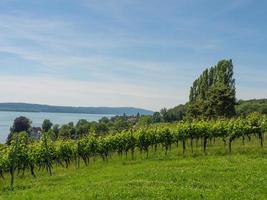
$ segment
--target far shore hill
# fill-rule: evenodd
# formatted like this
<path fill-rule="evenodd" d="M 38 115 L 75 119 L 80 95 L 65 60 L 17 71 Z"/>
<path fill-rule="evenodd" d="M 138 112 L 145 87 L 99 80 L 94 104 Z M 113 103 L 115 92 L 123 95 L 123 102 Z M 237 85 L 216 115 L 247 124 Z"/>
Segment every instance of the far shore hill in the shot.
<path fill-rule="evenodd" d="M 92 114 L 101 114 L 120 115 L 124 115 L 122 114 L 131 115 L 135 115 L 139 113 L 141 115 L 152 115 L 153 111 L 145 109 L 132 107 L 81 107 L 63 106 L 43 105 L 39 104 L 21 103 L 0 103 L 0 111 L 22 112 L 43 112 L 64 113 L 71 113 Z"/>

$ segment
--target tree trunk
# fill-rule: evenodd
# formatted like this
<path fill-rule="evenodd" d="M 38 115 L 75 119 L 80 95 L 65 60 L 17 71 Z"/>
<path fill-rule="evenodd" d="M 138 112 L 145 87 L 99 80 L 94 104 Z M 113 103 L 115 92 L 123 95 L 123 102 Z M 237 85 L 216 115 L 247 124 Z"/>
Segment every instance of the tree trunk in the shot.
<path fill-rule="evenodd" d="M 204 148 L 204 153 L 206 154 L 207 140 L 207 138 L 205 137 L 203 142 Z"/>
<path fill-rule="evenodd" d="M 186 146 L 186 142 L 184 138 L 182 144 L 183 142 L 183 156 L 185 156 Z"/>
<path fill-rule="evenodd" d="M 131 159 L 134 160 L 134 148 L 131 148 Z"/>
<path fill-rule="evenodd" d="M 261 133 L 260 135 L 260 139 L 261 147 L 263 147 L 264 137 L 264 133 Z"/>
<path fill-rule="evenodd" d="M 11 175 L 10 184 L 10 190 L 13 191 L 14 189 L 14 167 L 12 167 L 14 166 L 10 167 L 10 177 Z"/>
<path fill-rule="evenodd" d="M 31 165 L 30 167 L 31 173 L 31 174 L 35 179 L 36 177 L 36 176 L 34 172 L 34 165 Z"/>
<path fill-rule="evenodd" d="M 229 142 L 229 153 L 233 152 L 232 151 L 232 139 L 230 139 Z"/>
<path fill-rule="evenodd" d="M 227 144 L 225 139 L 223 139 L 224 145 L 224 147 L 225 149 Z"/>
<path fill-rule="evenodd" d="M 168 150 L 168 145 L 166 145 L 165 148 L 165 156 L 167 156 Z"/>
<path fill-rule="evenodd" d="M 190 141 L 191 152 L 193 155 L 193 138 L 191 138 Z"/>

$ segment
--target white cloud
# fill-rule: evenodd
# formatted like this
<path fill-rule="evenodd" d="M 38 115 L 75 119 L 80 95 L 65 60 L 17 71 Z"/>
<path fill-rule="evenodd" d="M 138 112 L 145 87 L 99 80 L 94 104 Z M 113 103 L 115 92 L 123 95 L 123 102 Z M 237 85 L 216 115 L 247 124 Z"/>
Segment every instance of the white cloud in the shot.
<path fill-rule="evenodd" d="M 40 64 L 46 68 L 47 73 L 45 77 L 36 77 L 30 76 L 30 70 L 28 77 L 17 77 L 9 76 L 1 77 L 0 83 L 5 86 L 0 89 L 1 94 L 3 94 L 1 101 L 18 101 L 38 103 L 92 106 L 132 106 L 148 108 L 157 110 L 163 107 L 171 107 L 175 105 L 180 101 L 180 103 L 184 102 L 185 98 L 179 99 L 179 97 L 185 97 L 185 91 L 176 88 L 170 89 L 162 86 L 167 84 L 164 80 L 173 80 L 177 78 L 174 74 L 176 64 L 169 62 L 162 62 L 127 59 L 109 55 L 93 54 L 80 52 L 80 49 L 99 49 L 103 48 L 110 49 L 127 46 L 142 45 L 146 44 L 149 45 L 154 44 L 159 45 L 164 43 L 164 41 L 144 38 L 128 38 L 127 36 L 117 41 L 117 35 L 108 36 L 104 38 L 94 35 L 80 38 L 75 34 L 74 25 L 69 22 L 67 23 L 39 19 L 37 20 L 23 16 L 19 17 L 5 16 L 2 15 L 0 22 L 0 38 L 0 52 L 10 53 L 28 61 L 33 61 Z M 102 81 L 86 81 L 70 80 L 68 77 L 63 79 L 60 73 L 67 69 L 75 69 L 79 72 L 85 74 L 95 74 Z M 116 72 L 138 73 L 142 74 L 144 80 L 137 80 L 141 76 L 131 77 L 125 77 Z M 20 45 L 13 41 L 25 39 L 38 46 Z M 47 78 L 48 75 L 53 75 L 54 78 Z M 59 33 L 63 33 L 62 37 L 58 37 Z"/>
<path fill-rule="evenodd" d="M 8 53 L 27 61 L 45 68 L 47 73 L 42 76 L 35 77 L 31 76 L 25 77 L 4 76 L 0 77 L 0 84 L 5 86 L 0 88 L 1 96 L 1 101 L 18 101 L 64 105 L 95 106 L 132 106 L 148 108 L 157 110 L 163 107 L 171 107 L 186 102 L 190 85 L 194 78 L 201 72 L 203 68 L 209 66 L 207 62 L 215 60 L 212 56 L 212 51 L 222 53 L 225 47 L 224 41 L 211 37 L 207 33 L 211 30 L 201 27 L 204 23 L 199 23 L 200 29 L 195 32 L 198 20 L 181 18 L 175 22 L 173 18 L 168 24 L 170 29 L 165 31 L 175 33 L 189 33 L 189 37 L 170 37 L 164 34 L 153 35 L 153 30 L 149 31 L 152 35 L 142 34 L 143 27 L 139 27 L 140 33 L 138 31 L 134 33 L 126 27 L 130 22 L 125 19 L 121 26 L 110 28 L 107 23 L 99 24 L 94 23 L 89 19 L 85 22 L 68 21 L 58 18 L 35 18 L 27 14 L 17 13 L 14 14 L 0 14 L 0 52 Z M 97 1 L 88 1 L 94 9 L 101 13 L 109 10 L 118 19 L 125 16 L 124 2 L 118 1 L 120 5 L 109 3 L 102 8 L 102 4 Z M 124 57 L 116 55 L 117 51 L 127 52 L 130 48 L 138 53 L 144 51 L 144 59 L 129 55 Z M 154 48 L 167 55 L 150 57 L 144 49 L 150 49 Z M 246 97 L 261 96 L 263 90 L 246 94 L 242 88 L 239 97 Z M 83 79 L 79 77 L 72 77 L 73 70 L 88 77 L 85 81 L 72 79 Z M 166 62 L 169 52 L 171 55 L 174 48 L 178 58 Z M 186 55 L 187 62 L 183 61 L 183 51 L 190 49 L 190 55 Z M 204 52 L 211 55 L 195 56 Z M 239 26 L 236 32 L 240 32 Z M 64 76 L 66 71 L 68 77 Z M 169 19 L 169 14 L 165 17 Z M 181 29 L 177 30 L 181 24 Z"/>
<path fill-rule="evenodd" d="M 27 60 L 33 60 L 52 68 L 66 66 L 64 67 L 92 64 L 97 60 L 109 60 L 113 61 L 116 60 L 120 61 L 126 59 L 117 58 L 111 53 L 117 50 L 122 50 L 132 48 L 140 48 L 154 46 L 152 47 L 184 48 L 191 49 L 196 52 L 200 50 L 214 50 L 222 46 L 219 40 L 194 41 L 180 40 L 170 38 L 147 36 L 133 34 L 126 30 L 110 30 L 107 28 L 96 31 L 94 25 L 86 30 L 80 30 L 82 24 L 71 21 L 63 21 L 60 19 L 45 19 L 41 18 L 35 19 L 26 15 L 12 15 L 0 14 L 0 51 L 5 52 L 12 53 L 21 57 Z M 26 44 L 20 44 L 21 41 L 25 41 Z"/>

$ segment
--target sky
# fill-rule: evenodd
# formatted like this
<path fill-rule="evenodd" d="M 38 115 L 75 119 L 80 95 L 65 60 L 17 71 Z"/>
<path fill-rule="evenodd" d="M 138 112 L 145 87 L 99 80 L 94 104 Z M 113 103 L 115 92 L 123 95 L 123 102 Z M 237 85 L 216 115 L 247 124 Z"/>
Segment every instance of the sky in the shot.
<path fill-rule="evenodd" d="M 221 59 L 232 59 L 234 66 L 238 99 L 267 98 L 267 1 L 261 0 L 155 0 L 0 0 L 0 102 L 21 102 L 57 105 L 84 106 L 127 106 L 144 108 L 156 111 L 164 107 L 170 108 L 188 101 L 189 89 L 192 83 L 205 68 L 213 66 Z"/>

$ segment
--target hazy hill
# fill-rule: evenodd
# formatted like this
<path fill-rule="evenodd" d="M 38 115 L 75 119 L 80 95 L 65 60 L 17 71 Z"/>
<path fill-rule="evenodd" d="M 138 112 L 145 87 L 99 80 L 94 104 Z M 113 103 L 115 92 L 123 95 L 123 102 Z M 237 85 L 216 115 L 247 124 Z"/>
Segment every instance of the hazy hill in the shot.
<path fill-rule="evenodd" d="M 257 112 L 263 114 L 267 114 L 267 99 L 253 99 L 249 100 L 239 100 L 236 105 L 235 107 L 237 116 L 244 115 L 246 115 L 253 112 Z M 161 114 L 163 118 L 163 121 L 167 122 L 178 121 L 182 120 L 186 114 L 188 106 L 188 102 L 187 104 L 181 105 L 179 105 L 173 108 L 166 110 L 163 112 Z"/>
<path fill-rule="evenodd" d="M 42 105 L 38 104 L 18 103 L 0 103 L 0 111 L 8 111 L 29 112 L 45 112 L 66 113 L 74 113 L 95 114 L 108 114 L 119 115 L 123 115 L 124 113 L 128 115 L 136 115 L 138 112 L 142 115 L 149 115 L 153 114 L 153 111 L 143 109 L 139 108 L 127 107 L 78 107 L 62 106 L 58 106 Z"/>
<path fill-rule="evenodd" d="M 242 100 L 238 101 L 236 108 L 237 114 L 240 115 L 245 114 L 245 115 L 252 112 L 258 112 L 263 114 L 267 114 L 267 99 L 253 99 L 251 100 Z"/>

